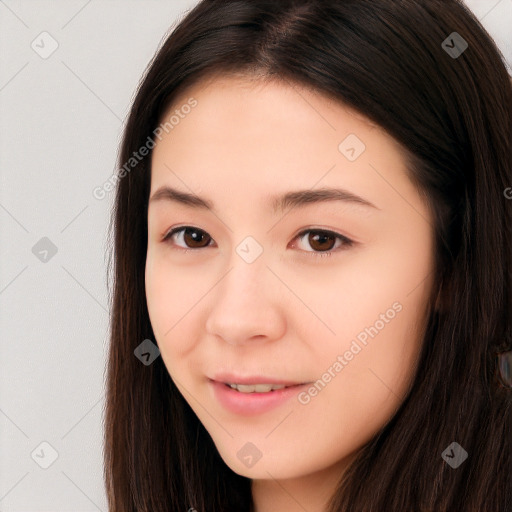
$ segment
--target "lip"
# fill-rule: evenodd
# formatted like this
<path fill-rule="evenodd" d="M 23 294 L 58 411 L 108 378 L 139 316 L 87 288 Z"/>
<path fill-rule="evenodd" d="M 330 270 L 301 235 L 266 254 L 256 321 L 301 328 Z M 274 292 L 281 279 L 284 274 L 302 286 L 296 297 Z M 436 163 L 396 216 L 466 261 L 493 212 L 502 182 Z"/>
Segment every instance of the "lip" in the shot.
<path fill-rule="evenodd" d="M 218 401 L 224 408 L 235 414 L 245 416 L 251 416 L 263 413 L 278 407 L 286 402 L 311 383 L 297 384 L 292 384 L 288 387 L 278 390 L 262 393 L 243 393 L 231 388 L 224 383 L 215 380 L 209 379 L 209 383 L 212 390 L 214 399 Z M 257 382 L 251 379 L 250 383 L 255 384 L 270 383 L 281 384 L 274 379 Z M 235 380 L 230 382 L 244 384 L 250 384 L 246 378 L 246 382 L 242 382 Z M 281 381 L 282 384 L 287 385 L 287 384 Z"/>
<path fill-rule="evenodd" d="M 303 382 L 286 381 L 281 379 L 268 376 L 255 375 L 253 376 L 238 376 L 233 374 L 225 373 L 220 373 L 209 379 L 220 383 L 237 384 L 243 384 L 247 385 L 258 384 L 272 384 L 289 386 L 293 386 L 297 385 L 304 384 Z"/>

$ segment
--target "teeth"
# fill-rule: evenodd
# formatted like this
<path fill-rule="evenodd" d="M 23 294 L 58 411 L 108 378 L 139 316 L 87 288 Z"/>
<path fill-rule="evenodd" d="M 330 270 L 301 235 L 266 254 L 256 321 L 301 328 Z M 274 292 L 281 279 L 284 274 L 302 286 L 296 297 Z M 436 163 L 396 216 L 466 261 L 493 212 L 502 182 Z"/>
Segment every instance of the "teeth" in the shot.
<path fill-rule="evenodd" d="M 231 388 L 243 393 L 264 392 L 270 392 L 273 390 L 283 389 L 287 386 L 284 385 L 258 384 L 254 385 L 230 384 L 229 385 Z"/>

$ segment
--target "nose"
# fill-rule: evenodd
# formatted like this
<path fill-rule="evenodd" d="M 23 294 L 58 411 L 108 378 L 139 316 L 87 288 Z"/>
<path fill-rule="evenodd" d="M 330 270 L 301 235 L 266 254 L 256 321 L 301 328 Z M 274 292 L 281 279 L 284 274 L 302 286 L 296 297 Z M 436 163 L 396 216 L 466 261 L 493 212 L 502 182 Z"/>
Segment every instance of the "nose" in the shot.
<path fill-rule="evenodd" d="M 257 340 L 261 342 L 278 339 L 284 335 L 286 328 L 286 321 L 284 311 L 284 305 L 287 301 L 285 295 L 285 287 L 267 266 L 262 257 L 251 263 L 245 262 L 235 254 L 230 268 L 225 276 L 212 291 L 211 298 L 212 305 L 206 323 L 206 328 L 208 333 L 219 338 L 232 345 L 252 343 Z"/>

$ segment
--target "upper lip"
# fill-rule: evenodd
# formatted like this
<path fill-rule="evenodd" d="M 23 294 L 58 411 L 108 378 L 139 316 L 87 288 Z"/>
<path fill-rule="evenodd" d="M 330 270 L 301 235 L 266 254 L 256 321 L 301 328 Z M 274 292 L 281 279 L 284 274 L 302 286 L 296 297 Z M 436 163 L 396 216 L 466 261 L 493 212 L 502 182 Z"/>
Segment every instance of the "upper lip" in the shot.
<path fill-rule="evenodd" d="M 245 385 L 258 384 L 272 384 L 288 386 L 303 384 L 305 382 L 300 382 L 280 379 L 275 377 L 258 375 L 246 376 L 237 375 L 226 373 L 219 373 L 210 379 L 221 383 L 230 384 L 241 384 Z"/>

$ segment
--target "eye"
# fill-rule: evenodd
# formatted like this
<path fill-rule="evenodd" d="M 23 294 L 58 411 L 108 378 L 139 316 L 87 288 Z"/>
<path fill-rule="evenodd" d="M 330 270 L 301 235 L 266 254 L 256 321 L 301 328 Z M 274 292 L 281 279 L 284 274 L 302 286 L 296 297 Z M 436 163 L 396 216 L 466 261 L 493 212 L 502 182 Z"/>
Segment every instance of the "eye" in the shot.
<path fill-rule="evenodd" d="M 309 229 L 301 232 L 295 237 L 301 240 L 306 239 L 308 243 L 313 249 L 313 251 L 305 251 L 315 256 L 319 256 L 323 257 L 330 256 L 338 250 L 342 250 L 352 246 L 354 242 L 348 238 L 332 231 L 320 229 Z M 334 251 L 333 250 L 332 241 L 339 241 L 339 243 Z"/>
<path fill-rule="evenodd" d="M 313 248 L 312 252 L 307 250 L 303 251 L 320 257 L 330 256 L 337 250 L 342 250 L 352 246 L 354 242 L 346 237 L 337 233 L 328 230 L 318 229 L 309 229 L 301 232 L 294 238 L 300 240 L 307 239 L 308 244 Z M 189 226 L 184 226 L 171 229 L 164 237 L 162 241 L 170 243 L 173 238 L 178 239 L 186 245 L 183 247 L 178 244 L 178 248 L 187 252 L 191 250 L 195 250 L 210 246 L 213 239 L 203 230 Z M 332 241 L 339 242 L 335 249 L 332 245 Z"/>
<path fill-rule="evenodd" d="M 191 249 L 194 249 L 200 248 L 204 246 L 203 243 L 204 239 L 212 240 L 206 232 L 197 228 L 190 226 L 181 226 L 173 229 L 164 236 L 163 241 L 170 241 L 174 235 L 178 234 L 178 238 L 183 240 L 187 245 L 185 247 L 191 247 Z M 184 249 L 186 253 L 190 249 L 186 248 Z M 197 243 L 199 247 L 196 246 Z"/>

